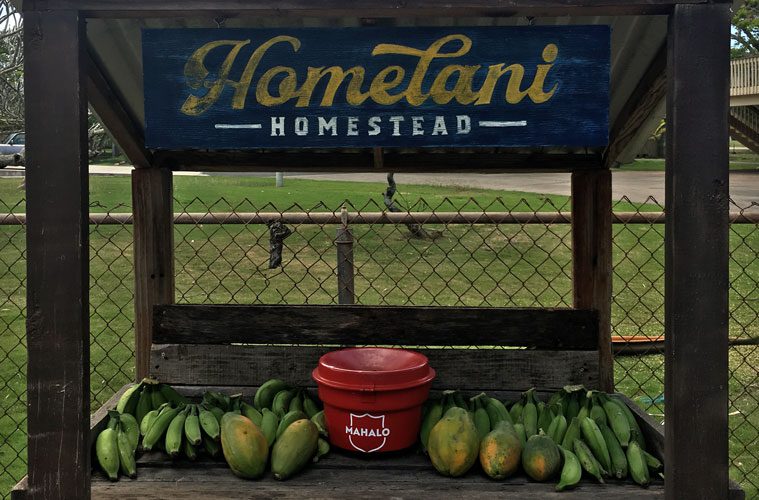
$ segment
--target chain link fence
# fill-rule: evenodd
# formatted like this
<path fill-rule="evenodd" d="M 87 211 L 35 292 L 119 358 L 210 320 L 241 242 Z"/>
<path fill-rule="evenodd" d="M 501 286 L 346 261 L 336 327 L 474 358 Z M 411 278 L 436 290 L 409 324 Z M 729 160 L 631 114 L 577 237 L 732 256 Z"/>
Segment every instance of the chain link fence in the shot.
<path fill-rule="evenodd" d="M 289 235 L 282 239 L 281 265 L 271 268 L 271 233 L 280 230 L 264 223 L 281 216 L 274 206 L 256 206 L 248 200 L 233 203 L 223 199 L 213 203 L 195 198 L 179 207 L 175 228 L 176 298 L 178 303 L 291 303 L 338 304 L 340 271 L 336 248 L 337 232 L 345 221 L 352 234 L 353 274 L 350 296 L 355 303 L 377 305 L 500 306 L 570 306 L 572 301 L 570 207 L 546 201 L 454 201 L 446 199 L 431 204 L 420 199 L 403 207 L 404 211 L 427 214 L 407 223 L 391 223 L 376 214 L 387 207 L 371 202 L 357 207 L 346 201 L 345 208 L 323 205 L 287 208 Z M 663 417 L 665 403 L 663 393 L 663 218 L 654 214 L 664 208 L 652 198 L 642 205 L 623 198 L 615 204 L 614 211 L 628 214 L 614 223 L 614 270 L 612 320 L 616 358 L 615 377 L 617 387 L 656 417 Z M 759 328 L 759 204 L 744 207 L 731 206 L 735 215 L 730 231 L 730 443 L 731 477 L 741 483 L 751 498 L 759 487 L 759 356 L 756 351 Z M 132 231 L 128 206 L 91 205 L 91 383 L 93 408 L 99 406 L 118 388 L 134 378 Z M 26 473 L 25 245 L 23 203 L 10 206 L 0 202 L 0 225 L 0 490 L 4 493 Z"/>

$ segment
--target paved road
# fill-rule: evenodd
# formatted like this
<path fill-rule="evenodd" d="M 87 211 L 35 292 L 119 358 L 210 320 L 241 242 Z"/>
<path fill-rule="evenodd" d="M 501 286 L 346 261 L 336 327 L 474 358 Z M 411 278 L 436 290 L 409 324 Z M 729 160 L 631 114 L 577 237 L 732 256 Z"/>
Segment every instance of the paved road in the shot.
<path fill-rule="evenodd" d="M 396 174 L 396 181 L 400 184 L 450 185 L 489 189 L 497 189 L 549 194 L 570 195 L 569 174 L 560 173 L 528 174 L 508 174 Z M 646 202 L 650 196 L 660 203 L 664 204 L 664 172 L 635 172 L 614 170 L 613 175 L 613 196 L 615 201 L 627 196 L 632 202 Z M 754 203 L 752 210 L 759 211 L 759 172 L 745 172 L 737 171 L 730 174 L 730 190 L 732 198 L 738 207 L 747 207 Z M 357 181 L 386 183 L 385 174 L 374 173 L 331 174 L 292 173 L 286 174 L 286 178 L 300 178 L 320 180 L 334 180 Z M 91 175 L 128 175 L 132 167 L 120 166 L 102 166 L 94 165 L 90 167 Z M 15 167 L 8 167 L 0 171 L 0 176 L 23 176 L 23 169 Z M 273 184 L 273 173 L 253 173 L 247 174 L 232 173 L 211 175 L 242 175 L 260 177 L 272 177 Z M 179 172 L 175 175 L 209 175 L 204 173 L 186 172 Z"/>

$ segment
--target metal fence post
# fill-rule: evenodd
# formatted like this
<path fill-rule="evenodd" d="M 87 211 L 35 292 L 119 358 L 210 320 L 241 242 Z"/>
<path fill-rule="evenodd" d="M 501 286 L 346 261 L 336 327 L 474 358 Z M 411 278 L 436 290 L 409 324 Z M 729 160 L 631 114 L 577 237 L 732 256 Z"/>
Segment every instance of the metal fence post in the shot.
<path fill-rule="evenodd" d="M 353 238 L 351 230 L 348 227 L 348 215 L 347 210 L 344 206 L 341 210 L 341 224 L 337 229 L 336 235 L 337 259 L 338 299 L 338 304 L 354 304 L 355 300 L 354 289 L 353 245 Z"/>

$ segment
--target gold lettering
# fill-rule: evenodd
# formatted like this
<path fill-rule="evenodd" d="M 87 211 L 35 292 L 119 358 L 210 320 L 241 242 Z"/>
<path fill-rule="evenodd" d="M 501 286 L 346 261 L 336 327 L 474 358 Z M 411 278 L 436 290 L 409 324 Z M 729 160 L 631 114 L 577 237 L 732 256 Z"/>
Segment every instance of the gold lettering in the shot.
<path fill-rule="evenodd" d="M 543 88 L 546 77 L 553 64 L 538 64 L 536 74 L 532 84 L 527 92 L 532 101 L 537 104 L 543 103 L 549 100 L 554 94 L 559 84 L 554 84 L 549 92 L 544 92 Z M 548 63 L 553 63 L 557 57 L 558 53 L 558 47 L 554 44 L 547 44 L 542 53 L 543 60 Z"/>
<path fill-rule="evenodd" d="M 513 64 L 504 68 L 504 64 L 496 64 L 490 66 L 485 81 L 477 94 L 478 96 L 475 105 L 479 105 L 490 104 L 495 87 L 500 77 L 509 72 L 511 73 L 508 80 L 505 98 L 508 103 L 515 104 L 521 101 L 528 92 L 520 89 L 524 73 L 524 66 L 517 64 Z"/>
<path fill-rule="evenodd" d="M 430 94 L 436 104 L 446 104 L 455 98 L 458 103 L 466 105 L 473 103 L 479 96 L 472 89 L 472 82 L 474 75 L 481 67 L 480 65 L 474 66 L 450 65 L 443 68 L 436 77 L 430 89 Z M 455 73 L 459 74 L 456 83 L 452 90 L 448 90 L 447 85 L 448 79 Z"/>
<path fill-rule="evenodd" d="M 369 95 L 375 103 L 383 105 L 390 105 L 399 102 L 404 96 L 403 92 L 393 95 L 388 94 L 387 91 L 396 87 L 401 83 L 405 75 L 405 70 L 399 66 L 388 66 L 380 71 L 373 80 L 370 86 Z M 387 76 L 391 73 L 396 74 L 392 80 L 387 81 Z"/>
<path fill-rule="evenodd" d="M 248 40 L 219 40 L 205 44 L 194 52 L 187 61 L 184 67 L 184 75 L 188 86 L 193 89 L 208 88 L 207 92 L 203 96 L 189 95 L 181 107 L 181 112 L 187 115 L 194 116 L 202 114 L 217 101 L 227 81 L 230 70 L 240 50 L 251 42 Z M 216 80 L 211 81 L 207 80 L 209 72 L 204 63 L 206 57 L 212 50 L 223 46 L 231 46 L 230 50 L 220 67 Z"/>
<path fill-rule="evenodd" d="M 420 58 L 405 92 L 406 101 L 413 106 L 418 106 L 426 101 L 429 95 L 423 92 L 421 86 L 427 71 L 432 61 L 437 58 L 450 58 L 459 57 L 468 53 L 472 44 L 471 39 L 461 34 L 453 34 L 441 38 L 433 42 L 426 50 L 422 50 L 395 44 L 379 44 L 372 50 L 372 55 L 381 55 L 390 54 L 414 56 Z M 450 41 L 461 41 L 461 47 L 453 52 L 443 53 L 439 51 Z"/>
<path fill-rule="evenodd" d="M 289 36 L 278 36 L 270 39 L 259 46 L 250 57 L 239 81 L 235 82 L 229 81 L 228 84 L 236 89 L 232 99 L 232 109 L 244 109 L 245 102 L 251 83 L 253 75 L 265 53 L 270 48 L 277 43 L 284 42 L 289 42 L 292 46 L 295 53 L 300 49 L 301 43 L 299 39 Z"/>
<path fill-rule="evenodd" d="M 346 99 L 349 104 L 356 106 L 362 104 L 369 95 L 361 92 L 361 86 L 364 80 L 365 74 L 365 68 L 358 66 L 344 70 L 339 65 L 326 68 L 322 67 L 308 67 L 306 80 L 297 93 L 299 97 L 296 103 L 296 107 L 304 107 L 308 106 L 315 88 L 319 82 L 325 75 L 329 74 L 329 79 L 321 100 L 320 106 L 332 106 L 336 93 L 340 86 L 349 74 L 351 78 L 346 91 Z"/>
<path fill-rule="evenodd" d="M 292 98 L 296 96 L 295 90 L 297 82 L 297 76 L 295 71 L 292 67 L 279 66 L 275 66 L 265 72 L 261 77 L 256 88 L 256 99 L 261 105 L 269 107 L 285 103 Z M 282 73 L 286 75 L 280 82 L 278 86 L 278 96 L 272 96 L 268 90 L 271 82 L 275 76 Z"/>

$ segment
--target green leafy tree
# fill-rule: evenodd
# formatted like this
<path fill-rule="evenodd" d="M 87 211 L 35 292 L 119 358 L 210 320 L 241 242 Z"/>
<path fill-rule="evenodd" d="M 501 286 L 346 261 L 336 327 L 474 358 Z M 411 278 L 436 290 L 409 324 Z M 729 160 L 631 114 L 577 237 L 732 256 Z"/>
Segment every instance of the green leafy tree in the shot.
<path fill-rule="evenodd" d="M 23 99 L 23 28 L 21 17 L 9 0 L 0 0 L 0 133 L 4 134 L 11 131 L 23 129 L 24 118 Z"/>
<path fill-rule="evenodd" d="M 759 0 L 746 0 L 744 4 L 736 10 L 733 20 L 732 35 L 732 57 L 739 57 L 759 54 Z"/>

